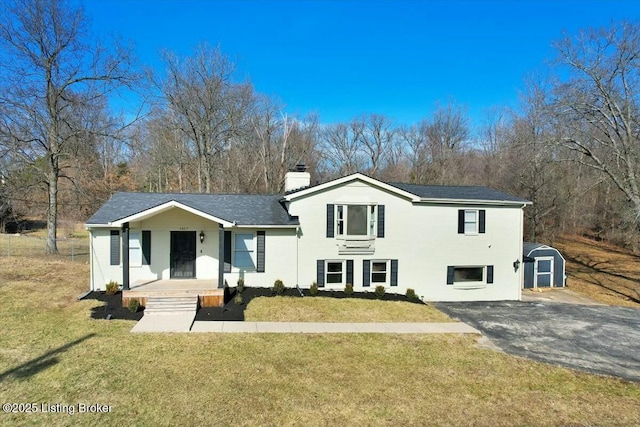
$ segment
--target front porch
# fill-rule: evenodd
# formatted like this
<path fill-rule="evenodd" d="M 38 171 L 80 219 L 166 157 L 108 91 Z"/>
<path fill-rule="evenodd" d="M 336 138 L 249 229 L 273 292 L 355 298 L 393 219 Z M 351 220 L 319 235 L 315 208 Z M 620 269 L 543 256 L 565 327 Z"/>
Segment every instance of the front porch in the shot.
<path fill-rule="evenodd" d="M 129 290 L 122 290 L 122 304 L 126 307 L 131 299 L 137 299 L 141 305 L 146 307 L 148 297 L 172 297 L 177 298 L 184 297 L 197 296 L 201 307 L 220 307 L 224 305 L 224 288 L 218 288 L 218 281 L 211 279 L 206 280 L 188 279 L 174 279 L 170 280 L 160 280 L 136 282 L 132 284 Z"/>

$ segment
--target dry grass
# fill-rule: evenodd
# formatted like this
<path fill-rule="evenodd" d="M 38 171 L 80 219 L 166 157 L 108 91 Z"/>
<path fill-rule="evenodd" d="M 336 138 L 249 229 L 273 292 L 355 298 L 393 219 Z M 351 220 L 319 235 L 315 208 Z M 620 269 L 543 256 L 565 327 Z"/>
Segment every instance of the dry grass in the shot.
<path fill-rule="evenodd" d="M 639 425 L 640 419 L 637 404 L 640 399 L 640 385 L 516 358 L 475 346 L 474 337 L 459 335 L 381 335 L 373 334 L 335 335 L 259 334 L 129 334 L 134 322 L 93 320 L 88 315 L 97 302 L 74 300 L 87 287 L 88 265 L 52 258 L 0 257 L 0 402 L 65 404 L 98 403 L 112 406 L 110 414 L 0 414 L 0 424 L 7 425 L 329 425 L 550 425 Z"/>
<path fill-rule="evenodd" d="M 27 234 L 0 234 L 0 258 L 5 257 L 37 257 L 45 254 L 46 234 L 46 230 L 40 230 Z M 72 259 L 78 262 L 88 262 L 89 258 L 89 240 L 87 231 L 74 231 L 67 237 L 59 237 L 57 243 L 59 253 L 56 257 L 61 260 Z"/>
<path fill-rule="evenodd" d="M 566 269 L 568 277 L 567 287 L 584 294 L 598 301 L 611 305 L 640 307 L 640 269 L 638 268 L 640 257 L 630 252 L 610 244 L 595 241 L 584 237 L 572 236 L 564 236 L 553 243 L 561 251 L 567 262 Z"/>
<path fill-rule="evenodd" d="M 338 299 L 326 297 L 308 297 L 304 298 L 286 297 L 262 297 L 251 300 L 244 314 L 247 320 L 256 321 L 322 322 L 452 322 L 450 318 L 431 306 L 406 302 L 353 299 Z"/>

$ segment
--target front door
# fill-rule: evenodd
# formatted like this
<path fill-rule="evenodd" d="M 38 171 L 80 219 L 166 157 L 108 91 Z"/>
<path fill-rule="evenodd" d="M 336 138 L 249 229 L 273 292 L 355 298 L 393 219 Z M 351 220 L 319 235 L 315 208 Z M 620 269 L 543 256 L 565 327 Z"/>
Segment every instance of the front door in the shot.
<path fill-rule="evenodd" d="M 549 287 L 553 286 L 554 257 L 540 257 L 535 259 L 534 274 L 535 287 Z"/>
<path fill-rule="evenodd" d="M 170 278 L 195 278 L 196 266 L 195 267 L 196 251 L 196 231 L 172 231 L 171 234 L 170 272 Z"/>

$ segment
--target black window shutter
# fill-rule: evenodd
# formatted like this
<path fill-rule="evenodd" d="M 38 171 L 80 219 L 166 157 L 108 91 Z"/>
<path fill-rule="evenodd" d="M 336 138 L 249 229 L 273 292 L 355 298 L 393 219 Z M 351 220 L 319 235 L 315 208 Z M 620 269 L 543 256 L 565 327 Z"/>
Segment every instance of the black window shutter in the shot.
<path fill-rule="evenodd" d="M 324 287 L 325 277 L 325 264 L 324 260 L 317 260 L 317 278 L 316 282 L 318 285 L 318 287 Z"/>
<path fill-rule="evenodd" d="M 459 211 L 458 209 L 458 234 L 464 234 L 465 211 L 465 210 L 460 209 Z"/>
<path fill-rule="evenodd" d="M 256 269 L 259 274 L 265 272 L 265 231 L 257 231 L 257 267 Z"/>
<path fill-rule="evenodd" d="M 485 233 L 485 227 L 486 215 L 486 211 L 484 210 L 479 210 L 479 233 Z"/>
<path fill-rule="evenodd" d="M 326 237 L 329 238 L 333 238 L 334 236 L 334 226 L 335 222 L 334 213 L 334 205 L 332 204 L 327 204 L 326 207 Z"/>
<path fill-rule="evenodd" d="M 378 205 L 377 208 L 377 237 L 380 238 L 384 238 L 385 236 L 385 205 Z"/>
<path fill-rule="evenodd" d="M 120 235 L 118 230 L 111 230 L 110 235 L 110 265 L 120 265 Z"/>
<path fill-rule="evenodd" d="M 455 267 L 453 266 L 448 266 L 447 269 L 447 285 L 453 285 L 454 281 L 454 273 Z"/>
<path fill-rule="evenodd" d="M 346 283 L 354 284 L 353 283 L 353 271 L 354 261 L 352 260 L 347 260 L 346 263 Z"/>
<path fill-rule="evenodd" d="M 142 265 L 151 265 L 151 231 L 147 230 L 142 230 Z"/>
<path fill-rule="evenodd" d="M 369 287 L 370 285 L 370 260 L 363 260 L 363 287 Z"/>
<path fill-rule="evenodd" d="M 398 284 L 398 261 L 396 258 L 395 260 L 391 260 L 391 271 L 390 282 L 390 286 L 397 286 Z"/>
<path fill-rule="evenodd" d="M 492 284 L 494 281 L 494 266 L 487 266 L 487 282 L 488 284 Z"/>
<path fill-rule="evenodd" d="M 224 266 L 224 273 L 231 273 L 232 248 L 232 231 L 224 231 L 224 252 L 223 256 Z"/>

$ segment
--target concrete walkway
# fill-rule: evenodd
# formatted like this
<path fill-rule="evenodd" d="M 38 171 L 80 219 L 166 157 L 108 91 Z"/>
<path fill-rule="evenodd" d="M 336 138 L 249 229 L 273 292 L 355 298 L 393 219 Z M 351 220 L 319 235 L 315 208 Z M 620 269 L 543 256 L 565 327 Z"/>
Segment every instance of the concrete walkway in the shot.
<path fill-rule="evenodd" d="M 156 332 L 189 332 L 194 322 L 195 315 L 195 311 L 192 313 L 170 313 L 144 314 L 140 321 L 138 321 L 131 331 L 135 333 Z"/>
<path fill-rule="evenodd" d="M 182 314 L 155 314 L 153 315 L 145 315 L 134 327 L 131 331 L 137 333 L 152 332 L 195 332 L 204 333 L 208 332 L 219 333 L 383 333 L 406 334 L 459 333 L 481 334 L 478 330 L 462 322 L 434 323 L 327 323 L 305 322 L 254 322 L 232 321 L 199 321 L 193 322 L 193 316 Z"/>

